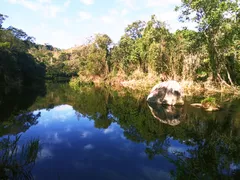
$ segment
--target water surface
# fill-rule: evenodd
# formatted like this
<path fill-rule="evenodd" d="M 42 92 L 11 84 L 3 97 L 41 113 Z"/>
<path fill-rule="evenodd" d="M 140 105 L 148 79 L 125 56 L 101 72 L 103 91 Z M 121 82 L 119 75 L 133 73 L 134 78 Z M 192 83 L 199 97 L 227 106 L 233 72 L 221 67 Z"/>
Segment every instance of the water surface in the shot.
<path fill-rule="evenodd" d="M 12 177 L 16 179 L 117 179 L 138 179 L 142 180 L 169 179 L 233 179 L 239 176 L 240 144 L 240 100 L 225 103 L 222 111 L 212 113 L 190 107 L 188 100 L 183 107 L 165 107 L 154 104 L 148 104 L 145 100 L 147 95 L 141 95 L 134 93 L 107 90 L 103 88 L 91 87 L 83 87 L 78 90 L 73 90 L 66 84 L 48 84 L 40 92 L 25 91 L 15 96 L 1 96 L 0 153 L 0 178 Z"/>

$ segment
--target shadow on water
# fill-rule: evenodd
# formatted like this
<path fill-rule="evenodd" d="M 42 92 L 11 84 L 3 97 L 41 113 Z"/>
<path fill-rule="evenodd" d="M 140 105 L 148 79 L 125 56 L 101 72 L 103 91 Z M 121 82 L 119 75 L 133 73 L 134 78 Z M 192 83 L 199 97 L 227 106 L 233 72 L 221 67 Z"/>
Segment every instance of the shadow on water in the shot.
<path fill-rule="evenodd" d="M 47 92 L 45 96 L 36 96 L 25 105 L 30 113 L 25 115 L 32 119 L 27 121 L 29 126 L 25 127 L 21 121 L 18 121 L 21 127 L 19 131 L 13 131 L 14 127 L 17 123 L 13 122 L 11 126 L 6 126 L 2 125 L 2 135 L 11 134 L 17 134 L 20 132 L 25 132 L 30 126 L 35 125 L 40 114 L 31 114 L 34 110 L 41 109 L 51 110 L 58 105 L 67 104 L 72 106 L 76 113 L 76 117 L 85 117 L 94 122 L 95 128 L 102 129 L 107 129 L 113 124 L 118 124 L 123 131 L 124 137 L 131 141 L 145 146 L 145 153 L 149 159 L 153 159 L 159 155 L 163 156 L 171 162 L 176 168 L 169 171 L 174 179 L 234 179 L 239 175 L 240 151 L 240 101 L 236 100 L 225 104 L 223 110 L 218 112 L 206 112 L 200 109 L 196 109 L 190 106 L 188 102 L 182 107 L 161 106 L 156 104 L 147 104 L 146 97 L 127 92 L 124 93 L 115 91 L 110 91 L 106 89 L 97 87 L 81 87 L 78 91 L 71 89 L 67 84 L 46 84 Z M 12 117 L 9 112 L 6 117 Z M 179 145 L 178 149 L 174 145 L 174 143 Z M 15 108 L 20 106 L 11 106 Z"/>
<path fill-rule="evenodd" d="M 0 123 L 4 121 L 6 121 L 14 115 L 18 115 L 20 111 L 22 111 L 26 110 L 36 102 L 37 97 L 44 97 L 46 94 L 46 86 L 43 80 L 42 82 L 37 85 L 38 86 L 28 87 L 24 87 L 20 90 L 12 90 L 10 93 L 6 94 L 2 91 L 0 91 Z"/>
<path fill-rule="evenodd" d="M 15 135 L 19 133 L 24 132 L 32 126 L 37 124 L 37 120 L 40 116 L 40 112 L 39 114 L 34 114 L 31 112 L 29 112 L 28 108 L 34 104 L 36 100 L 39 96 L 43 97 L 46 93 L 46 89 L 45 85 L 44 85 L 40 87 L 38 86 L 39 89 L 35 89 L 31 88 L 27 89 L 24 89 L 20 92 L 11 93 L 1 97 L 0 102 L 1 100 L 0 109 L 0 136 L 7 135 Z"/>

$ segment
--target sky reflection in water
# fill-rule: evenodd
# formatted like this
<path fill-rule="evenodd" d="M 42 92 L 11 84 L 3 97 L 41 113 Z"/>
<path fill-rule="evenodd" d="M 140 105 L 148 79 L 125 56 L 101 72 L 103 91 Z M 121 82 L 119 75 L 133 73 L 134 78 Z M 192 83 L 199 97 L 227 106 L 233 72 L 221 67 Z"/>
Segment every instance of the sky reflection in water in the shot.
<path fill-rule="evenodd" d="M 17 143 L 19 148 L 23 145 L 27 145 L 32 139 L 39 140 L 39 147 L 36 141 L 32 158 L 31 162 L 26 164 L 16 161 L 22 165 L 18 170 L 21 176 L 28 169 L 35 179 L 136 179 L 149 180 L 174 178 L 179 179 L 226 179 L 240 176 L 239 164 L 240 160 L 240 137 L 240 100 L 236 100 L 226 103 L 222 111 L 211 113 L 190 106 L 188 100 L 182 107 L 166 107 L 155 104 L 147 104 L 144 96 L 136 97 L 132 93 L 121 95 L 116 92 L 112 92 L 102 88 L 90 87 L 81 87 L 81 91 L 72 90 L 67 84 L 48 84 L 46 93 L 43 97 L 31 96 L 27 92 L 21 99 L 9 98 L 1 99 L 6 104 L 1 106 L 2 112 L 1 117 L 4 121 L 0 124 L 0 143 L 10 135 L 13 141 L 16 135 L 22 135 Z M 2 168 L 7 174 L 6 167 L 17 165 L 12 161 L 6 162 L 0 161 L 0 176 Z M 23 156 L 24 162 L 28 162 L 27 156 Z M 15 144 L 6 139 L 7 144 Z M 7 155 L 12 149 L 6 149 Z M 0 148 L 0 153 L 5 152 Z M 22 113 L 22 109 L 27 110 Z"/>
<path fill-rule="evenodd" d="M 35 111 L 34 114 L 41 112 L 41 116 L 38 120 L 38 124 L 30 128 L 27 132 L 22 135 L 22 143 L 33 137 L 39 138 L 41 146 L 38 156 L 36 164 L 33 169 L 32 173 L 36 179 L 75 179 L 82 178 L 93 179 L 97 178 L 108 179 L 128 179 L 132 178 L 137 179 L 170 179 L 169 170 L 175 167 L 164 158 L 165 157 L 159 156 L 150 161 L 145 153 L 145 144 L 138 144 L 126 139 L 121 128 L 116 123 L 112 123 L 107 129 L 100 129 L 94 128 L 94 121 L 84 116 L 77 116 L 75 111 L 70 105 L 59 105 L 50 110 L 46 110 L 46 109 Z M 183 150 L 184 148 L 181 144 L 174 141 L 172 141 L 173 143 L 169 152 L 173 150 Z"/>

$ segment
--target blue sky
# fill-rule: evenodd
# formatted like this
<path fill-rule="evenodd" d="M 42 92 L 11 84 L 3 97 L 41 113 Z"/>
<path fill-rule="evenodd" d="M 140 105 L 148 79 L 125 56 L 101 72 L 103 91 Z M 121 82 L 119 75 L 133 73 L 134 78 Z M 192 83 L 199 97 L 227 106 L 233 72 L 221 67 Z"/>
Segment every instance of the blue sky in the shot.
<path fill-rule="evenodd" d="M 60 48 L 68 48 L 85 43 L 87 38 L 97 33 L 105 33 L 109 35 L 116 44 L 120 38 L 124 33 L 124 29 L 128 26 L 127 25 L 137 20 L 149 20 L 152 14 L 155 14 L 159 20 L 167 22 L 169 25 L 172 32 L 182 27 L 184 24 L 178 22 L 178 17 L 179 13 L 174 11 L 175 6 L 181 4 L 181 0 L 1 0 L 0 13 L 10 16 L 4 23 L 3 26 L 6 27 L 10 25 L 24 30 L 27 34 L 36 38 L 36 42 L 41 44 L 48 43 Z"/>

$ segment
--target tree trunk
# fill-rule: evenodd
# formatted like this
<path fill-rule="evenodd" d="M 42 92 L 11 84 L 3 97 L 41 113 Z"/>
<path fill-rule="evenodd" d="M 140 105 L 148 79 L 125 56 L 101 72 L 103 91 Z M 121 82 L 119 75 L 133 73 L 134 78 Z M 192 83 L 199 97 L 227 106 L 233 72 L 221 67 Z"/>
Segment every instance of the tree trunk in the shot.
<path fill-rule="evenodd" d="M 227 76 L 229 81 L 231 85 L 235 84 L 233 83 L 229 72 L 226 66 Z"/>
<path fill-rule="evenodd" d="M 213 47 L 212 48 L 210 44 L 209 47 L 210 45 L 209 49 L 208 53 L 209 52 L 210 63 L 211 69 L 212 73 L 211 71 L 212 75 L 212 80 L 215 82 L 217 79 L 217 73 L 218 75 L 217 71 L 218 67 L 217 69 L 216 62 L 215 53 Z"/>
<path fill-rule="evenodd" d="M 111 67 L 110 62 L 109 58 L 110 60 L 110 55 L 107 49 L 106 48 L 105 63 L 106 61 L 105 67 L 106 65 L 106 75 L 108 75 L 110 71 L 110 67 L 111 69 L 110 65 Z"/>

